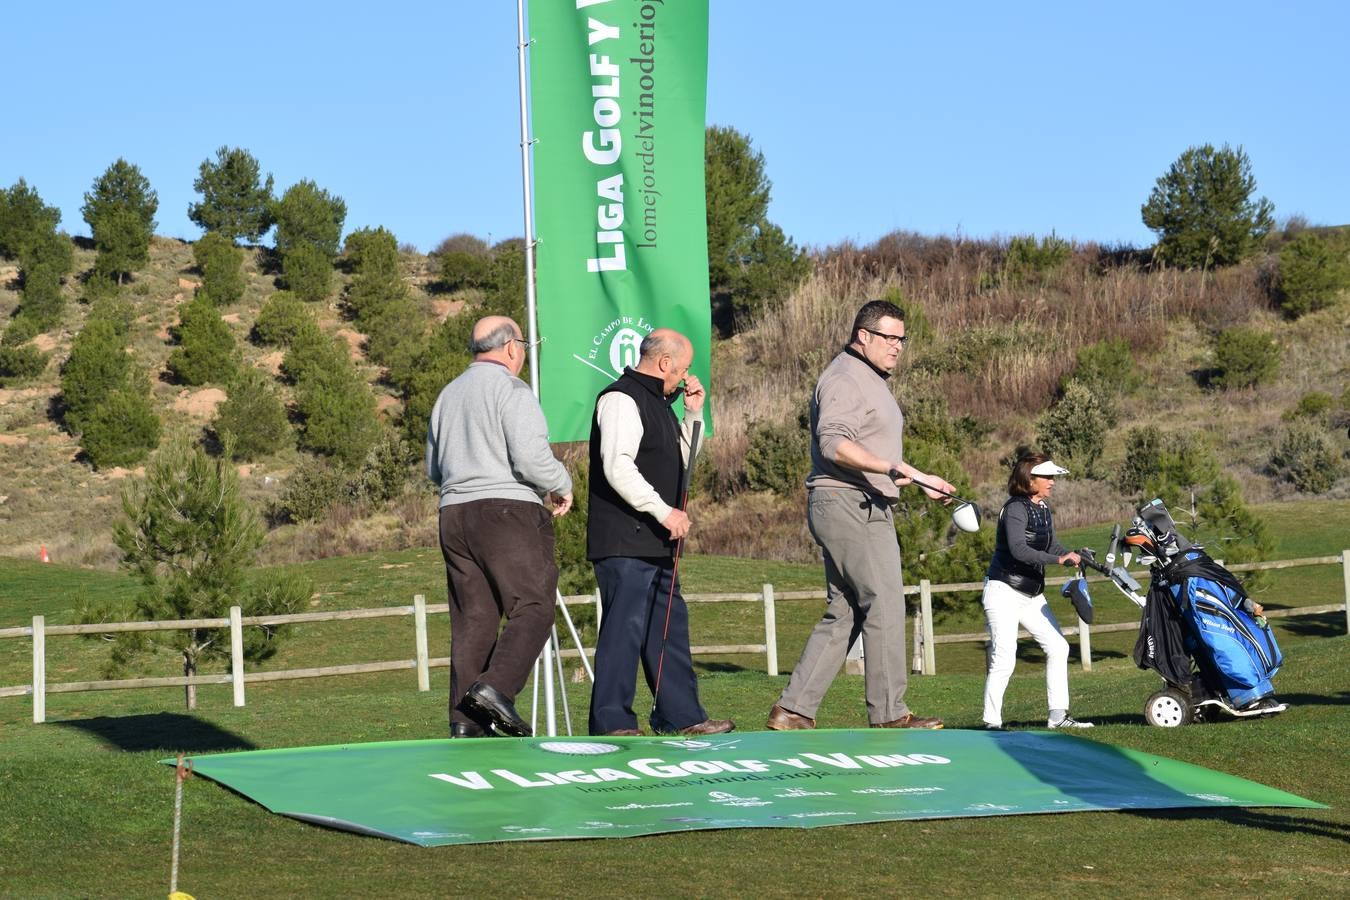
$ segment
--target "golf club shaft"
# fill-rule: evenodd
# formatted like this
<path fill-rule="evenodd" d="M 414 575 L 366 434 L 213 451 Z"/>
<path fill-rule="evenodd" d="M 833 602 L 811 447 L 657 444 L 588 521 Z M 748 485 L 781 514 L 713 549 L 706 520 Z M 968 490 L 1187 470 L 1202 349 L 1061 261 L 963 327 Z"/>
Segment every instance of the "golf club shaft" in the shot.
<path fill-rule="evenodd" d="M 928 490 L 954 500 L 974 506 L 972 502 L 939 488 L 911 478 L 910 483 L 922 489 Z M 892 479 L 904 477 L 898 469 L 892 468 L 888 474 Z"/>
<path fill-rule="evenodd" d="M 678 569 L 683 543 L 683 536 L 677 540 L 674 556 L 670 590 L 667 600 L 667 605 L 657 671 L 654 682 L 653 691 L 652 715 L 654 715 L 660 688 L 672 609 L 673 597 L 678 577 Z M 702 423 L 700 419 L 692 424 L 689 458 L 681 477 L 679 494 L 680 510 L 684 511 L 687 506 L 689 481 L 698 451 L 702 427 Z"/>

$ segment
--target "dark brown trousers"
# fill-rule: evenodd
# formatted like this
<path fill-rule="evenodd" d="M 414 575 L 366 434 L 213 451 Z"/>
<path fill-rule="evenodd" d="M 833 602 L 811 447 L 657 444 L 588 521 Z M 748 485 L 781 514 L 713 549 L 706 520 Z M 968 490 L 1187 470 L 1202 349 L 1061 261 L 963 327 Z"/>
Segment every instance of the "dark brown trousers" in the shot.
<path fill-rule="evenodd" d="M 523 687 L 554 623 L 558 573 L 554 557 L 555 541 L 550 512 L 540 504 L 517 500 L 489 499 L 440 507 L 439 537 L 447 572 L 451 629 L 451 677 L 449 701 L 451 723 L 471 721 L 457 706 L 474 681 L 482 681 L 513 699 Z"/>

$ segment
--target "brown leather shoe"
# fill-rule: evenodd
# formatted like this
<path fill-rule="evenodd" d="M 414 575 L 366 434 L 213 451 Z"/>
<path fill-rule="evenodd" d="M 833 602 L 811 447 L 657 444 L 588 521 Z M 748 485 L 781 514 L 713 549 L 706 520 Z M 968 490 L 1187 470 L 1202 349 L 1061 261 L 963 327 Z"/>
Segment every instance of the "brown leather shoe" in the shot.
<path fill-rule="evenodd" d="M 769 714 L 766 726 L 769 730 L 799 730 L 814 729 L 816 724 L 814 719 L 790 711 L 778 705 L 774 705 Z"/>
<path fill-rule="evenodd" d="M 935 730 L 944 728 L 942 719 L 935 717 L 918 717 L 911 713 L 907 713 L 906 715 L 892 721 L 881 723 L 871 723 L 869 727 L 878 728 L 911 728 Z"/>
<path fill-rule="evenodd" d="M 705 736 L 725 733 L 733 731 L 735 727 L 733 720 L 715 720 L 709 719 L 679 730 L 677 734 L 688 736 Z"/>
<path fill-rule="evenodd" d="M 630 729 L 619 729 L 607 732 L 605 732 L 603 736 L 639 736 L 643 733 L 635 728 Z"/>

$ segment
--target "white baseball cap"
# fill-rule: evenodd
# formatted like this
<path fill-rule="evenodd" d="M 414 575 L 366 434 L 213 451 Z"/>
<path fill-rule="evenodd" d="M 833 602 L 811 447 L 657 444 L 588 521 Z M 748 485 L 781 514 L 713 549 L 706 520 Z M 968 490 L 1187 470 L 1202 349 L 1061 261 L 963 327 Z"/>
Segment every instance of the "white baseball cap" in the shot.
<path fill-rule="evenodd" d="M 1051 477 L 1069 474 L 1070 471 L 1056 464 L 1052 459 L 1038 464 L 1031 468 L 1029 475 Z"/>

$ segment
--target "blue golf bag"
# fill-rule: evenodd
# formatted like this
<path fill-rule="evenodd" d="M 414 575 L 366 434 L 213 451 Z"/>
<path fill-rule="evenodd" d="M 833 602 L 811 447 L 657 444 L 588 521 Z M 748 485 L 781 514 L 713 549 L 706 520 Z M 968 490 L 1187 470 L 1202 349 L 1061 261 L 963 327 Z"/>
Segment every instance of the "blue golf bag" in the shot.
<path fill-rule="evenodd" d="M 1250 612 L 1252 605 L 1238 580 L 1197 546 L 1180 551 L 1163 565 L 1155 565 L 1139 640 L 1135 649 L 1135 660 L 1141 667 L 1154 668 L 1168 683 L 1189 693 L 1197 701 L 1211 696 L 1238 710 L 1273 694 L 1272 679 L 1282 664 L 1282 654 L 1266 621 Z"/>

